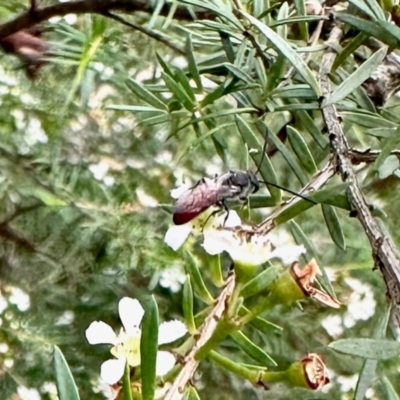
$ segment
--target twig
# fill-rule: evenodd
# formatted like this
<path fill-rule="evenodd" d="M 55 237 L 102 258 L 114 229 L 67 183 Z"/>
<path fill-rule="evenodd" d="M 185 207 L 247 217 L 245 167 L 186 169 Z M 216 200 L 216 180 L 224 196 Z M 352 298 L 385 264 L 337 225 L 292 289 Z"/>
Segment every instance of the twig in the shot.
<path fill-rule="evenodd" d="M 331 160 L 317 175 L 314 179 L 307 184 L 299 193 L 302 194 L 312 193 L 312 191 L 316 190 L 324 186 L 327 181 L 336 173 L 336 167 L 335 163 Z M 259 234 L 266 234 L 272 230 L 275 226 L 274 222 L 277 217 L 288 208 L 294 204 L 302 200 L 302 199 L 298 197 L 294 196 L 284 203 L 285 204 L 278 208 L 261 223 L 257 226 L 256 231 Z"/>
<path fill-rule="evenodd" d="M 113 14 L 109 12 L 105 12 L 103 15 L 134 29 L 139 31 L 152 38 L 164 44 L 178 53 L 182 55 L 186 55 L 185 54 L 184 50 L 175 44 L 171 41 L 164 35 L 160 33 L 137 24 L 127 21 L 121 17 L 117 15 Z"/>
<path fill-rule="evenodd" d="M 307 44 L 310 46 L 312 46 L 316 45 L 320 37 L 322 31 L 323 25 L 325 21 L 324 20 L 320 20 L 317 25 L 312 34 L 312 35 Z M 283 78 L 281 83 L 280 83 L 278 87 L 282 86 L 284 82 L 288 80 L 294 75 L 295 71 L 295 70 L 294 66 L 291 66 L 288 71 Z M 304 62 L 307 63 L 309 62 L 312 55 L 311 53 L 307 53 L 304 57 Z M 325 15 L 325 11 L 323 8 L 321 15 Z"/>
<path fill-rule="evenodd" d="M 188 355 L 186 357 L 184 361 L 184 366 L 176 378 L 168 392 L 164 400 L 174 400 L 180 397 L 187 383 L 191 380 L 196 369 L 199 363 L 195 358 L 197 352 L 211 337 L 217 327 L 218 323 L 226 309 L 227 299 L 232 295 L 235 285 L 235 275 L 233 272 L 228 278 L 225 287 L 218 298 L 215 306 L 202 325 L 199 330 L 200 331 L 198 339 Z"/>
<path fill-rule="evenodd" d="M 349 146 L 340 123 L 340 118 L 334 105 L 325 105 L 322 103 L 321 107 L 327 130 L 328 130 L 332 148 L 336 158 L 337 167 L 343 181 L 348 182 L 349 186 L 346 191 L 348 199 L 370 242 L 372 250 L 372 254 L 375 264 L 382 272 L 387 288 L 387 293 L 394 304 L 394 312 L 398 323 L 400 326 L 400 261 L 395 251 L 395 247 L 390 237 L 384 233 L 372 215 L 366 200 L 359 186 L 356 174 L 352 167 L 351 161 L 349 155 Z M 323 97 L 329 96 L 331 89 L 330 82 L 328 77 L 337 54 L 329 46 L 323 55 L 319 74 L 319 79 Z M 338 44 L 342 35 L 342 28 L 337 23 L 332 30 L 328 41 L 334 44 Z"/>
<path fill-rule="evenodd" d="M 349 149 L 347 153 L 347 156 L 350 160 L 352 164 L 356 165 L 364 162 L 365 163 L 371 163 L 375 162 L 375 161 L 381 153 L 381 151 L 377 150 L 371 150 L 369 149 L 364 151 L 362 150 L 353 149 Z M 400 150 L 392 150 L 389 155 L 395 155 L 396 157 L 400 159 Z"/>
<path fill-rule="evenodd" d="M 0 25 L 0 40 L 16 32 L 27 29 L 35 25 L 48 20 L 53 17 L 57 16 L 61 17 L 70 14 L 84 14 L 89 13 L 102 15 L 107 12 L 114 12 L 119 11 L 131 14 L 134 12 L 145 12 L 150 14 L 154 11 L 153 2 L 146 0 L 78 0 L 59 3 L 47 7 L 41 8 L 37 7 L 34 12 L 29 9 L 12 20 Z M 174 14 L 174 19 L 193 21 L 193 14 L 187 7 L 183 6 L 177 8 Z M 217 17 L 211 11 L 199 8 L 195 8 L 196 16 L 200 19 L 214 19 Z M 160 15 L 167 16 L 171 6 L 166 3 L 160 11 Z"/>

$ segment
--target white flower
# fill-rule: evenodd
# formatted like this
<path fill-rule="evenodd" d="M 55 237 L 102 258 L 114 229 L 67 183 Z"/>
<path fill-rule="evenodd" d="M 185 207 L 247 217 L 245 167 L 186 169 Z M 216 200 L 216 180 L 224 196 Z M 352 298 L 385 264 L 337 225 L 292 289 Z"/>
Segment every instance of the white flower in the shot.
<path fill-rule="evenodd" d="M 203 232 L 204 238 L 203 246 L 207 253 L 214 255 L 219 254 L 225 251 L 230 255 L 233 261 L 239 264 L 251 266 L 255 266 L 260 265 L 273 258 L 282 258 L 294 260 L 298 259 L 299 255 L 306 252 L 304 246 L 291 246 L 291 245 L 276 247 L 273 251 L 269 235 L 265 235 L 252 231 L 252 227 L 245 228 L 242 224 L 239 215 L 234 211 L 230 211 L 226 220 L 226 214 L 217 217 L 213 223 L 205 227 Z M 242 227 L 236 231 L 235 227 Z"/>
<path fill-rule="evenodd" d="M 118 382 L 123 376 L 126 363 L 132 367 L 140 366 L 140 345 L 141 331 L 139 327 L 144 314 L 144 310 L 138 300 L 125 297 L 119 301 L 119 314 L 123 327 L 117 336 L 110 326 L 102 321 L 93 321 L 86 331 L 86 338 L 90 344 L 109 344 L 113 345 L 111 352 L 116 358 L 105 361 L 101 366 L 101 371 L 100 376 L 107 384 L 112 385 Z M 186 334 L 187 330 L 184 324 L 179 321 L 176 320 L 162 323 L 159 327 L 158 345 L 172 342 Z M 175 364 L 175 357 L 170 353 L 166 351 L 159 351 L 157 355 L 156 368 L 156 375 L 161 376 L 168 372 Z"/>
<path fill-rule="evenodd" d="M 162 271 L 160 276 L 159 283 L 162 287 L 170 289 L 174 293 L 178 293 L 186 279 L 186 276 L 182 269 L 177 266 L 173 266 Z"/>

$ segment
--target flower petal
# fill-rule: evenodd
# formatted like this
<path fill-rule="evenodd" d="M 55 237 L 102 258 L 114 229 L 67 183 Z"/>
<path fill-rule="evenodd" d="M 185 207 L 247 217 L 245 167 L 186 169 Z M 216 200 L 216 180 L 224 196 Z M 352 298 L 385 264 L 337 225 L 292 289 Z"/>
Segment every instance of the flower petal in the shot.
<path fill-rule="evenodd" d="M 101 371 L 100 376 L 107 384 L 112 385 L 116 384 L 123 376 L 126 362 L 126 358 L 121 358 L 117 359 L 113 359 L 105 361 L 101 366 Z"/>
<path fill-rule="evenodd" d="M 176 358 L 175 357 L 172 353 L 165 351 L 158 351 L 157 353 L 156 366 L 156 376 L 162 376 L 164 375 L 172 369 L 176 362 Z"/>
<path fill-rule="evenodd" d="M 300 256 L 301 255 L 306 253 L 306 248 L 302 245 L 287 245 L 279 247 L 278 247 L 272 251 L 271 256 L 271 258 L 277 258 L 281 259 L 284 264 L 288 264 L 289 265 L 298 260 Z"/>
<path fill-rule="evenodd" d="M 171 320 L 173 321 L 165 322 L 161 323 L 159 327 L 158 338 L 158 344 L 161 345 L 166 343 L 170 343 L 185 335 L 187 333 L 187 329 L 184 323 L 178 320 Z"/>
<path fill-rule="evenodd" d="M 137 328 L 140 324 L 143 317 L 145 311 L 141 305 L 138 300 L 127 297 L 123 297 L 119 302 L 118 309 L 119 307 L 119 315 L 125 330 L 128 335 L 132 334 L 135 335 L 137 334 Z"/>
<path fill-rule="evenodd" d="M 228 229 L 224 226 L 219 228 L 211 227 L 203 231 L 204 239 L 203 246 L 207 253 L 214 255 L 222 253 L 224 251 L 228 252 L 234 262 L 240 264 L 252 266 L 261 265 L 272 257 L 271 250 L 271 244 L 268 236 L 259 234 L 255 232 L 247 231 L 242 229 L 236 230 Z"/>
<path fill-rule="evenodd" d="M 102 321 L 93 321 L 90 325 L 85 332 L 86 337 L 89 343 L 93 345 L 96 344 L 111 344 L 115 345 L 117 342 L 117 336 L 113 330 L 109 325 Z"/>
<path fill-rule="evenodd" d="M 192 230 L 192 223 L 190 222 L 182 225 L 174 225 L 169 228 L 166 233 L 164 238 L 164 242 L 176 252 L 184 243 L 187 239 Z"/>

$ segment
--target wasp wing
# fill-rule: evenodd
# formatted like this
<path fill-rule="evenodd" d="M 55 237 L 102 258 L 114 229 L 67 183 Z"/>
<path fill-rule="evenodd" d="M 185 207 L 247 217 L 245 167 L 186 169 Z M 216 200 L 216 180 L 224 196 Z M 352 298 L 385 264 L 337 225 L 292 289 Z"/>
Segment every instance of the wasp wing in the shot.
<path fill-rule="evenodd" d="M 173 222 L 177 225 L 181 225 L 190 221 L 199 215 L 211 206 L 216 205 L 227 196 L 225 193 L 227 188 L 223 187 L 220 179 L 216 178 L 210 181 L 201 181 L 192 188 L 182 194 L 176 201 L 173 216 Z"/>

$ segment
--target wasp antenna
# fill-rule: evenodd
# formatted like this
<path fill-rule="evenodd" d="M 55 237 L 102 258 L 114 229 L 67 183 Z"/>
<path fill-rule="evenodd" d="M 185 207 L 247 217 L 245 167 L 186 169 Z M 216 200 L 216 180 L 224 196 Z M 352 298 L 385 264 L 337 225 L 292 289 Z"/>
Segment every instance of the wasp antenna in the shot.
<path fill-rule="evenodd" d="M 266 150 L 268 143 L 268 131 L 266 131 L 265 138 L 264 137 L 264 142 L 262 150 L 262 156 L 259 164 L 255 173 L 256 176 L 260 171 L 262 164 L 265 158 Z"/>
<path fill-rule="evenodd" d="M 293 195 L 305 200 L 314 204 L 318 204 L 318 203 L 311 199 L 302 195 L 299 193 L 286 188 L 274 183 L 266 181 L 258 181 L 267 185 L 270 185 L 277 188 L 287 192 Z"/>

